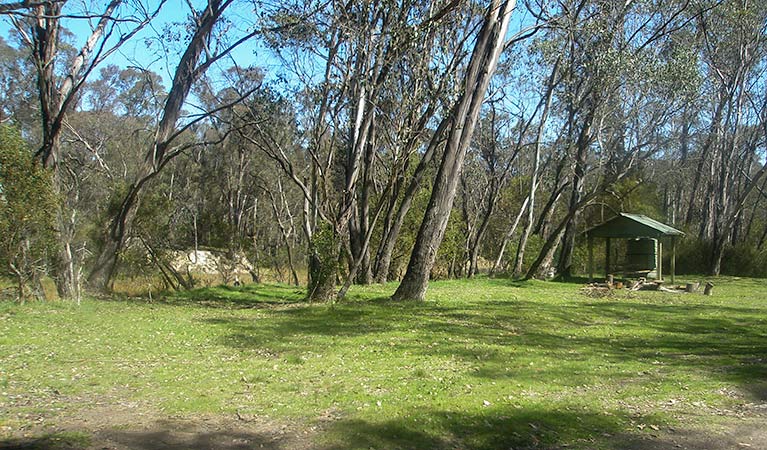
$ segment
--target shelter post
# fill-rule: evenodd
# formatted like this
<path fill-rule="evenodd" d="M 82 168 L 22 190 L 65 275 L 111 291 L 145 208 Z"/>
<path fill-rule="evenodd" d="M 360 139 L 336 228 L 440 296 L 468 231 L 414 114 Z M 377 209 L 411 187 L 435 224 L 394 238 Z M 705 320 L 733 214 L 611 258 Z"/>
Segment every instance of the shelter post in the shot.
<path fill-rule="evenodd" d="M 589 277 L 588 279 L 589 283 L 593 282 L 594 269 L 593 246 L 593 238 L 589 233 L 588 238 L 588 269 Z"/>
<path fill-rule="evenodd" d="M 662 265 L 663 251 L 663 246 L 662 241 L 660 238 L 657 240 L 658 244 L 657 267 L 657 280 L 662 281 L 663 279 Z"/>
<path fill-rule="evenodd" d="M 671 252 L 670 269 L 671 283 L 674 284 L 675 282 L 675 268 L 676 238 L 675 236 L 671 236 Z"/>
<path fill-rule="evenodd" d="M 606 239 L 606 243 L 605 248 L 606 248 L 605 259 L 605 278 L 607 278 L 611 272 L 610 262 L 611 244 L 611 240 L 608 236 Z"/>

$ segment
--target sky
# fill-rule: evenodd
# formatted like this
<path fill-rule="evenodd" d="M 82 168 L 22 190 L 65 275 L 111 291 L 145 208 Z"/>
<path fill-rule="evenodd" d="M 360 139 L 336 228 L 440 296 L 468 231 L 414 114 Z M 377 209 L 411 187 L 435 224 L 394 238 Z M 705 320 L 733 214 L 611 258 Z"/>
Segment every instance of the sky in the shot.
<path fill-rule="evenodd" d="M 166 0 L 157 17 L 147 26 L 99 66 L 103 67 L 108 64 L 113 64 L 123 68 L 135 66 L 151 70 L 161 75 L 166 87 L 170 84 L 172 73 L 183 50 L 172 34 L 168 34 L 167 30 L 169 25 L 186 21 L 189 13 L 187 2 L 183 0 Z M 276 63 L 267 51 L 247 42 L 232 52 L 232 56 L 240 65 L 247 66 L 254 64 L 263 67 L 274 67 Z M 73 45 L 78 49 L 82 47 L 92 30 L 90 21 L 79 19 L 63 19 L 64 26 L 73 33 Z M 16 31 L 8 17 L 0 16 L 0 35 L 9 42 L 15 41 L 11 37 Z M 69 1 L 64 12 L 70 14 L 81 13 L 84 9 L 83 5 L 85 1 L 75 2 Z M 236 17 L 242 18 L 253 15 L 245 6 L 231 12 Z M 146 8 L 156 8 L 160 1 L 150 0 Z M 104 7 L 102 1 L 97 3 L 90 11 L 98 11 Z M 130 24 L 121 25 L 123 30 L 128 30 Z M 172 30 L 178 32 L 182 27 L 174 26 Z M 230 30 L 231 34 L 235 36 L 237 30 Z"/>
<path fill-rule="evenodd" d="M 168 89 L 184 43 L 177 34 L 185 28 L 174 24 L 182 24 L 188 19 L 189 9 L 187 0 L 167 0 L 154 20 L 95 69 L 90 79 L 97 79 L 99 68 L 111 63 L 121 68 L 136 67 L 152 70 L 162 76 L 164 87 Z M 216 74 L 232 65 L 233 60 L 243 67 L 256 66 L 263 70 L 266 82 L 275 82 L 280 79 L 288 82 L 277 89 L 287 92 L 301 85 L 296 75 L 292 74 L 272 53 L 255 39 L 245 43 L 233 51 L 230 58 L 222 60 L 218 67 L 209 71 L 208 76 L 216 85 L 213 89 L 218 90 L 225 88 L 229 83 Z M 250 0 L 244 0 L 232 6 L 228 13 L 231 20 L 230 28 L 227 32 L 227 38 L 235 39 L 255 24 L 263 10 L 255 11 Z M 81 19 L 63 19 L 64 26 L 73 33 L 72 44 L 78 49 L 82 47 L 92 30 L 90 21 Z M 68 14 L 81 14 L 85 10 L 102 11 L 107 0 L 69 0 L 66 4 L 64 12 Z M 518 7 L 514 14 L 509 30 L 510 36 L 532 23 L 532 19 L 524 12 L 525 8 Z M 148 10 L 155 10 L 161 0 L 124 0 L 122 15 L 130 11 L 130 5 L 140 2 L 145 3 Z M 15 31 L 8 17 L 0 16 L 0 35 L 10 41 L 9 36 Z M 207 0 L 188 0 L 196 5 L 204 5 Z M 124 31 L 130 29 L 130 24 L 119 25 Z M 195 103 L 194 94 L 189 99 L 189 103 Z M 309 61 L 314 57 L 308 54 Z M 527 100 L 520 99 L 524 104 Z M 322 75 L 318 69 L 318 76 Z"/>

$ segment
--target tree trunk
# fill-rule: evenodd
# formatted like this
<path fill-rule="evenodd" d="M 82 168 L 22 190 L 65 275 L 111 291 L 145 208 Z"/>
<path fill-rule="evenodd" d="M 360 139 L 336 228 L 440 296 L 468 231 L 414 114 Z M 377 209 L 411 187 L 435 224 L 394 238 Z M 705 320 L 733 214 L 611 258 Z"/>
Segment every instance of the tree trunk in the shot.
<path fill-rule="evenodd" d="M 579 213 L 578 213 L 585 181 L 586 157 L 590 145 L 592 140 L 592 125 L 596 112 L 596 107 L 599 101 L 594 100 L 588 112 L 578 136 L 576 157 L 574 163 L 572 187 L 569 205 L 568 222 L 567 222 L 562 240 L 562 251 L 560 255 L 558 267 L 558 275 L 569 278 L 572 274 L 572 258 L 574 250 L 576 233 L 578 222 Z"/>
<path fill-rule="evenodd" d="M 555 253 L 558 245 L 564 233 L 565 228 L 572 218 L 571 215 L 575 213 L 572 211 L 560 223 L 556 230 L 550 235 L 544 244 L 536 260 L 532 263 L 525 276 L 525 279 L 541 278 L 551 265 Z"/>
<path fill-rule="evenodd" d="M 496 194 L 493 192 L 488 200 L 488 204 L 476 233 L 470 249 L 470 259 L 468 272 L 467 274 L 468 278 L 472 278 L 478 271 L 478 262 L 479 250 L 490 221 L 490 219 L 495 208 Z"/>
<path fill-rule="evenodd" d="M 464 86 L 464 92 L 452 114 L 453 118 L 445 150 L 434 184 L 431 197 L 418 233 L 406 274 L 392 298 L 396 300 L 424 300 L 430 272 L 435 260 L 437 251 L 445 232 L 455 196 L 458 180 L 463 164 L 465 154 L 475 127 L 484 97 L 501 53 L 511 14 L 516 4 L 514 0 L 501 1 L 493 0 L 490 5 L 484 22 L 477 39 L 467 71 Z"/>
<path fill-rule="evenodd" d="M 209 0 L 208 6 L 199 18 L 191 39 L 179 62 L 163 110 L 162 116 L 157 128 L 153 145 L 149 150 L 134 182 L 130 187 L 118 211 L 112 219 L 102 248 L 88 277 L 88 287 L 92 290 L 104 292 L 109 290 L 112 279 L 116 272 L 119 253 L 124 246 L 134 220 L 139 203 L 139 197 L 146 183 L 159 174 L 162 168 L 180 152 L 169 152 L 171 143 L 177 135 L 176 124 L 180 116 L 182 108 L 194 82 L 210 67 L 207 63 L 199 64 L 202 51 L 207 48 L 208 39 L 216 22 L 230 3 L 223 0 Z"/>
<path fill-rule="evenodd" d="M 396 176 L 389 199 L 388 198 L 387 210 L 382 228 L 382 235 L 373 265 L 374 282 L 379 283 L 385 283 L 388 278 L 388 273 L 392 254 L 396 237 L 399 231 L 400 223 L 396 234 L 393 234 L 395 223 L 395 215 L 398 211 L 397 205 L 399 196 L 402 186 L 404 174 L 408 165 L 407 161 L 401 172 L 395 175 Z"/>
<path fill-rule="evenodd" d="M 512 277 L 518 277 L 521 273 L 524 260 L 524 255 L 528 239 L 534 224 L 535 197 L 538 185 L 538 177 L 540 169 L 540 157 L 544 128 L 547 120 L 553 97 L 554 88 L 560 60 L 558 59 L 555 63 L 548 81 L 543 110 L 537 132 L 533 162 L 533 167 L 528 197 L 529 201 L 527 217 L 525 222 L 525 226 L 521 234 L 517 249 L 514 265 L 512 271 Z"/>
<path fill-rule="evenodd" d="M 307 300 L 311 302 L 318 301 L 322 302 L 333 301 L 336 297 L 335 285 L 338 269 L 338 264 L 341 246 L 340 240 L 331 226 L 325 223 L 320 223 L 314 233 L 310 245 L 310 251 L 308 268 L 309 272 L 309 282 L 307 292 Z"/>
<path fill-rule="evenodd" d="M 527 210 L 530 198 L 526 197 L 515 219 L 512 223 L 506 234 L 504 235 L 499 252 L 490 274 L 496 274 L 501 268 L 501 266 L 507 245 L 513 236 L 524 213 Z"/>
<path fill-rule="evenodd" d="M 353 258 L 353 265 L 359 260 L 359 265 L 355 279 L 356 283 L 366 285 L 371 284 L 373 279 L 369 247 L 364 241 L 370 226 L 370 192 L 373 181 L 373 160 L 376 143 L 376 121 L 374 117 L 371 121 L 369 136 L 363 160 L 363 175 L 359 198 L 357 202 L 357 213 L 353 218 L 350 225 L 350 241 Z"/>
<path fill-rule="evenodd" d="M 81 297 L 81 269 L 79 259 L 73 250 L 76 228 L 76 215 L 77 193 L 76 189 L 69 190 L 63 183 L 60 170 L 54 167 L 53 178 L 54 188 L 59 201 L 56 212 L 56 228 L 55 233 L 57 246 L 53 267 L 53 277 L 59 299 L 74 300 L 79 304 Z M 74 191 L 74 200 L 70 197 Z"/>
<path fill-rule="evenodd" d="M 375 277 L 375 281 L 379 283 L 385 283 L 388 279 L 392 257 L 396 242 L 407 215 L 412 205 L 414 199 L 421 186 L 422 181 L 428 167 L 431 162 L 442 137 L 450 122 L 443 120 L 434 133 L 427 149 L 417 166 L 400 203 L 396 211 L 396 215 L 387 233 L 385 233 L 378 250 L 376 260 Z"/>

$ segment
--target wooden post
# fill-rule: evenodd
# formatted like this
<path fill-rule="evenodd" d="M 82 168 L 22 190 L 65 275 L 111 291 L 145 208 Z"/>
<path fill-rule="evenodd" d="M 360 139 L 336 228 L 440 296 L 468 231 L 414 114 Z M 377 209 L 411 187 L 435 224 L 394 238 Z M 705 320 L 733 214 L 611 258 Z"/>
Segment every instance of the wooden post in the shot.
<path fill-rule="evenodd" d="M 658 245 L 657 266 L 657 278 L 658 282 L 663 280 L 662 269 L 662 258 L 663 254 L 662 249 L 662 242 L 659 237 L 657 241 Z"/>
<path fill-rule="evenodd" d="M 605 279 L 611 272 L 610 262 L 611 244 L 611 240 L 608 236 L 608 238 L 606 238 L 606 244 L 605 249 L 606 247 L 605 262 Z"/>
<path fill-rule="evenodd" d="M 671 283 L 674 284 L 675 282 L 675 263 L 676 241 L 676 237 L 672 235 L 671 240 L 671 258 L 670 263 L 671 279 Z"/>
<path fill-rule="evenodd" d="M 588 268 L 589 276 L 588 281 L 589 283 L 593 282 L 594 277 L 593 276 L 594 272 L 593 267 L 594 269 L 593 248 L 593 237 L 590 235 L 588 235 Z"/>

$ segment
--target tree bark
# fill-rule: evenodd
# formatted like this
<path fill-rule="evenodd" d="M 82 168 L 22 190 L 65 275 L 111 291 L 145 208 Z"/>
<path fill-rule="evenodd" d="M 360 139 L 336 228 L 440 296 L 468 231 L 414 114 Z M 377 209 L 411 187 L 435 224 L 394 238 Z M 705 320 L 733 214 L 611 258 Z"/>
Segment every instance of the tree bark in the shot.
<path fill-rule="evenodd" d="M 431 197 L 418 233 L 406 274 L 392 298 L 396 300 L 424 300 L 430 272 L 447 225 L 466 151 L 475 127 L 484 97 L 501 53 L 511 14 L 516 4 L 515 0 L 493 0 L 489 7 L 482 28 L 479 33 L 468 68 L 464 84 L 464 91 L 452 114 L 453 118 L 445 150 L 434 184 Z"/>
<path fill-rule="evenodd" d="M 376 258 L 375 279 L 377 283 L 385 283 L 388 279 L 392 257 L 396 242 L 407 215 L 412 205 L 414 199 L 421 186 L 422 181 L 427 169 L 433 158 L 437 148 L 442 140 L 442 136 L 451 122 L 443 120 L 438 127 L 429 143 L 426 151 L 420 160 L 397 208 L 395 218 L 385 234 L 379 247 Z"/>
<path fill-rule="evenodd" d="M 525 222 L 525 226 L 520 237 L 517 249 L 514 265 L 511 272 L 513 277 L 517 277 L 521 274 L 527 242 L 534 223 L 535 198 L 538 186 L 538 179 L 540 168 L 540 156 L 544 129 L 553 98 L 553 94 L 560 60 L 558 58 L 552 69 L 551 74 L 547 83 L 544 106 L 537 132 L 531 177 L 530 187 L 528 196 L 529 202 L 527 209 L 527 217 Z"/>
<path fill-rule="evenodd" d="M 110 285 L 116 271 L 119 254 L 125 244 L 133 223 L 145 184 L 159 174 L 162 169 L 178 152 L 169 151 L 171 142 L 177 135 L 176 125 L 180 116 L 183 105 L 193 84 L 209 67 L 209 62 L 200 64 L 201 54 L 206 47 L 214 25 L 227 7 L 231 4 L 231 0 L 209 0 L 207 7 L 198 19 L 198 24 L 176 70 L 171 87 L 164 106 L 162 116 L 157 129 L 152 147 L 148 152 L 136 178 L 129 188 L 117 212 L 111 221 L 102 247 L 87 280 L 88 288 L 94 291 L 106 292 L 110 290 Z"/>
<path fill-rule="evenodd" d="M 506 248 L 511 239 L 516 231 L 521 219 L 528 207 L 530 198 L 529 196 L 525 198 L 515 219 L 506 233 L 503 238 L 499 252 L 490 274 L 496 274 L 501 268 L 502 263 Z"/>
<path fill-rule="evenodd" d="M 581 200 L 585 178 L 585 173 L 587 149 L 591 143 L 592 137 L 591 129 L 596 111 L 596 104 L 594 104 L 588 112 L 578 136 L 576 157 L 574 163 L 572 188 L 570 197 L 568 218 L 562 239 L 562 250 L 559 261 L 558 268 L 558 275 L 565 277 L 571 277 L 572 258 L 575 245 L 575 239 L 578 221 L 579 211 L 579 204 Z"/>

